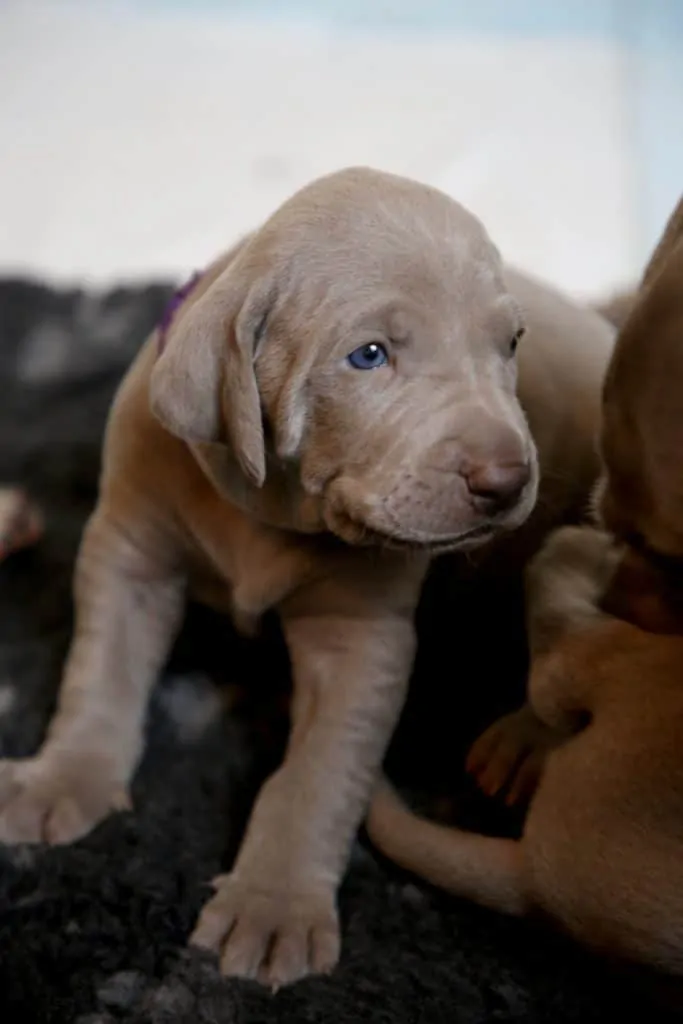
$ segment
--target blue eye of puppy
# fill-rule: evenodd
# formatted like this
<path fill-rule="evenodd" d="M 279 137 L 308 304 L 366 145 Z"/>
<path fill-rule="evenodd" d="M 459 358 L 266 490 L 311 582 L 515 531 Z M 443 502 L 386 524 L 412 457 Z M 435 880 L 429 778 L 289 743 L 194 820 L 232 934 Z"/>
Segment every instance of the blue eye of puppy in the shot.
<path fill-rule="evenodd" d="M 525 328 L 520 328 L 512 338 L 510 342 L 510 354 L 513 355 L 515 354 L 519 344 L 525 333 Z"/>
<path fill-rule="evenodd" d="M 386 349 L 382 344 L 376 343 L 369 343 L 358 348 L 349 354 L 347 358 L 348 362 L 354 369 L 363 370 L 370 370 L 388 364 L 388 354 Z"/>

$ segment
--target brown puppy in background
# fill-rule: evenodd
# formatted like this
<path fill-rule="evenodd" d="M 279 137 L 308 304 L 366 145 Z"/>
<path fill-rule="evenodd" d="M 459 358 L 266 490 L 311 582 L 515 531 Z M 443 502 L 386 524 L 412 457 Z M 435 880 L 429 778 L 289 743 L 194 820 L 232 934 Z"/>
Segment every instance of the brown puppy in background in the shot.
<path fill-rule="evenodd" d="M 506 269 L 479 222 L 450 198 L 424 185 L 366 169 L 350 169 L 316 181 L 289 200 L 257 231 L 207 270 L 179 308 L 166 335 L 149 339 L 114 401 L 107 431 L 99 502 L 84 535 L 75 575 L 76 629 L 54 719 L 36 756 L 0 765 L 0 838 L 10 841 L 72 842 L 122 803 L 140 756 L 147 699 L 179 626 L 186 591 L 230 612 L 240 625 L 252 626 L 269 607 L 278 610 L 292 662 L 294 691 L 290 740 L 282 766 L 265 782 L 254 807 L 237 860 L 202 913 L 193 940 L 220 953 L 222 971 L 279 985 L 333 966 L 339 955 L 336 891 L 406 692 L 415 646 L 413 618 L 428 560 L 440 551 L 474 552 L 530 521 L 525 534 L 537 540 L 583 502 L 598 470 L 593 444 L 601 383 L 612 346 L 613 332 L 597 315 Z M 528 333 L 521 348 L 518 401 L 516 346 L 525 325 Z M 532 517 L 540 465 L 544 480 L 538 510 Z"/>
<path fill-rule="evenodd" d="M 603 452 L 610 469 L 609 488 L 602 482 L 603 519 L 616 536 L 632 541 L 624 556 L 611 596 L 613 612 L 658 633 L 670 617 L 678 619 L 680 600 L 677 569 L 671 562 L 641 557 L 642 538 L 647 537 L 650 551 L 667 552 L 676 559 L 683 548 L 676 538 L 683 532 L 683 485 L 679 487 L 675 470 L 679 457 L 679 396 L 677 385 L 681 371 L 679 349 L 681 245 L 683 230 L 683 200 L 675 209 L 644 273 L 638 303 L 634 293 L 628 301 L 632 311 L 616 348 L 606 381 L 603 399 Z M 553 747 L 557 738 L 527 705 L 493 723 L 473 745 L 466 765 L 484 792 L 492 796 L 505 790 L 508 804 L 526 800 L 535 789 L 547 750 Z"/>
<path fill-rule="evenodd" d="M 453 892 L 507 913 L 542 912 L 587 944 L 608 953 L 678 975 L 683 974 L 683 471 L 683 199 L 647 269 L 638 298 L 620 334 L 606 379 L 602 439 L 605 470 L 597 508 L 609 532 L 589 528 L 563 528 L 553 535 L 528 570 L 529 629 L 533 660 L 528 690 L 531 710 L 552 738 L 520 841 L 484 837 L 443 827 L 415 817 L 388 787 L 381 786 L 368 817 L 368 832 L 378 847 L 400 865 Z M 520 739 L 512 728 L 511 747 Z"/>

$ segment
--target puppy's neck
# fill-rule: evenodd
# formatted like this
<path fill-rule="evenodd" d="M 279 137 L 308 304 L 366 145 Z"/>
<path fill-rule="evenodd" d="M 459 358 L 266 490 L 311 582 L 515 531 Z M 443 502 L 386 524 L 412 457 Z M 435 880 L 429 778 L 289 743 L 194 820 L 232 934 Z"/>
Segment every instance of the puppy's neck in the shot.
<path fill-rule="evenodd" d="M 683 564 L 680 560 L 663 556 L 642 546 L 629 544 L 617 568 L 602 602 L 604 610 L 649 632 L 670 635 L 683 635 Z"/>
<path fill-rule="evenodd" d="M 193 454 L 203 471 L 219 494 L 251 518 L 269 527 L 290 532 L 310 534 L 328 532 L 323 518 L 319 499 L 308 495 L 302 489 L 297 470 L 275 461 L 269 462 L 266 481 L 260 489 L 247 480 L 228 446 L 216 443 L 197 443 L 190 446 Z"/>

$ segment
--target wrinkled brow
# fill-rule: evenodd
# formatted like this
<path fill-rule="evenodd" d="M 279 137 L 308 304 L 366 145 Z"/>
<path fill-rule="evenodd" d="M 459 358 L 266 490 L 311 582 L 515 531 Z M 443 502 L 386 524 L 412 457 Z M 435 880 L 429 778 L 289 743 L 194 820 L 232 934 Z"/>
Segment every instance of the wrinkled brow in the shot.
<path fill-rule="evenodd" d="M 495 300 L 491 308 L 491 327 L 498 330 L 502 333 L 507 330 L 513 334 L 526 328 L 526 321 L 522 308 L 514 297 L 508 293 L 504 293 Z"/>

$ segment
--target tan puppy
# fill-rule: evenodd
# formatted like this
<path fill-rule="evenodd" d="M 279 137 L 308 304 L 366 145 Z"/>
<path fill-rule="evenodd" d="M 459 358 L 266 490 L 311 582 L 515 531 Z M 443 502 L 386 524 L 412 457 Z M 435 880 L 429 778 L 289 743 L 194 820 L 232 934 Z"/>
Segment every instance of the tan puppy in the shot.
<path fill-rule="evenodd" d="M 406 691 L 415 647 L 413 616 L 429 558 L 439 550 L 471 551 L 521 526 L 534 508 L 539 473 L 535 445 L 516 395 L 516 346 L 523 330 L 521 394 L 547 475 L 539 512 L 526 531 L 533 538 L 581 504 L 598 470 L 593 450 L 601 382 L 613 339 L 604 320 L 507 271 L 478 221 L 446 196 L 422 185 L 371 170 L 351 169 L 320 179 L 292 197 L 262 228 L 210 268 L 177 312 L 160 351 L 157 337 L 144 347 L 118 393 L 108 425 L 99 503 L 85 531 L 75 576 L 76 630 L 54 718 L 38 755 L 0 769 L 0 836 L 7 841 L 69 842 L 86 833 L 112 809 L 126 804 L 128 785 L 140 756 L 146 701 L 179 625 L 186 589 L 229 611 L 247 628 L 269 608 L 278 608 L 292 661 L 294 684 L 291 737 L 283 765 L 264 785 L 254 808 L 238 858 L 200 917 L 193 941 L 220 952 L 223 971 L 279 985 L 333 966 L 339 954 L 336 890 Z"/>
<path fill-rule="evenodd" d="M 368 818 L 369 833 L 380 848 L 401 865 L 454 892 L 508 913 L 543 912 L 584 942 L 607 953 L 683 975 L 683 487 L 680 463 L 683 437 L 683 200 L 647 271 L 638 300 L 623 327 L 606 380 L 602 445 L 606 470 L 598 507 L 612 534 L 587 527 L 562 529 L 552 536 L 528 570 L 529 627 L 533 658 L 529 686 L 530 711 L 554 739 L 529 809 L 521 841 L 483 837 L 445 828 L 413 817 L 388 787 L 379 791 Z M 520 740 L 508 721 L 509 747 Z"/>

